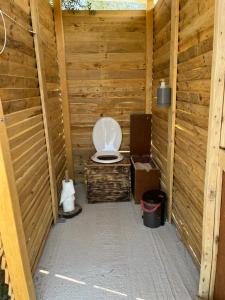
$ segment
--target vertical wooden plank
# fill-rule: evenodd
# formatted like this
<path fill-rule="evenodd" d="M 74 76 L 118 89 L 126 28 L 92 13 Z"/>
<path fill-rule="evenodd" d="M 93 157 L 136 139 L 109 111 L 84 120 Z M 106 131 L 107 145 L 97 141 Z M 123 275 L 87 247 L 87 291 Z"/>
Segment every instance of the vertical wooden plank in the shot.
<path fill-rule="evenodd" d="M 153 0 L 147 0 L 146 19 L 146 107 L 145 112 L 149 115 L 152 111 L 152 98 L 153 100 L 152 93 L 152 83 L 153 77 L 152 73 L 153 63 Z"/>
<path fill-rule="evenodd" d="M 215 3 L 214 30 L 213 54 L 211 82 L 210 103 L 209 117 L 208 136 L 207 154 L 205 179 L 204 202 L 203 227 L 202 251 L 199 290 L 199 296 L 207 299 L 212 298 L 214 281 L 213 277 L 215 273 L 213 270 L 216 259 L 216 251 L 218 240 L 218 235 L 217 231 L 219 219 L 218 216 L 218 207 L 220 207 L 221 199 L 221 175 L 219 163 L 219 152 L 221 129 L 222 112 L 224 97 L 225 58 L 224 54 L 225 50 L 225 17 L 224 19 L 225 4 L 225 0 L 217 0 Z"/>
<path fill-rule="evenodd" d="M 167 45 L 170 45 L 171 35 L 171 21 L 170 23 L 171 15 L 171 0 L 167 1 L 161 0 L 157 2 L 154 8 L 153 29 L 154 29 L 153 58 L 153 88 L 152 125 L 154 129 L 154 133 L 152 136 L 152 152 L 153 158 L 157 164 L 160 169 L 161 173 L 161 188 L 167 193 L 167 164 L 168 142 L 168 108 L 159 108 L 155 102 L 157 95 L 157 89 L 159 85 L 159 80 L 162 75 L 162 70 L 167 84 L 169 84 L 170 55 L 165 55 L 159 49 L 167 49 L 168 53 L 170 50 Z M 163 68 L 157 68 L 162 62 L 163 64 Z M 161 32 L 167 32 L 165 35 L 161 36 Z M 156 39 L 156 35 L 159 36 L 159 40 Z M 160 26 L 156 25 L 161 22 Z"/>
<path fill-rule="evenodd" d="M 220 143 L 221 148 L 225 149 L 225 122 L 222 123 L 221 138 L 221 145 Z M 223 118 L 225 121 L 225 108 L 224 106 L 223 113 Z"/>
<path fill-rule="evenodd" d="M 209 299 L 214 299 L 213 295 L 214 295 L 215 280 L 216 276 L 217 262 L 218 248 L 218 244 L 220 229 L 220 221 L 222 198 L 222 191 L 223 171 L 223 167 L 221 166 L 221 162 L 219 161 L 218 173 L 217 182 L 217 198 L 216 202 L 217 202 L 215 209 L 215 218 L 214 216 L 215 222 L 214 231 L 214 235 L 216 239 L 214 244 L 213 245 L 213 252 L 212 263 L 210 279 L 209 295 Z"/>
<path fill-rule="evenodd" d="M 71 130 L 70 126 L 71 122 L 70 117 L 69 102 L 67 84 L 66 68 L 65 49 L 64 33 L 62 16 L 61 5 L 61 0 L 54 0 L 54 10 L 55 26 L 57 46 L 57 50 L 59 69 L 60 84 L 61 88 L 62 102 L 64 129 L 66 149 L 67 167 L 68 172 L 70 177 L 74 179 L 74 167 L 73 156 L 71 136 Z"/>
<path fill-rule="evenodd" d="M 218 198 L 221 198 L 221 202 L 218 201 L 218 205 L 216 206 L 215 215 L 215 223 L 214 236 L 218 236 L 217 243 L 214 244 L 213 252 L 212 269 L 211 274 L 209 298 L 215 300 L 224 299 L 224 291 L 223 287 L 224 279 L 224 274 L 225 270 L 224 268 L 225 258 L 224 253 L 225 255 L 224 248 L 224 220 L 225 209 L 224 205 L 225 205 L 224 201 L 225 193 L 225 150 L 221 149 L 219 151 L 219 179 L 217 180 Z"/>
<path fill-rule="evenodd" d="M 7 133 L 3 113 L 2 104 L 0 101 L 0 176 L 1 180 L 0 189 L 0 228 L 1 236 L 11 283 L 13 288 L 15 299 L 31 300 L 36 299 L 29 261 L 22 221 L 19 201 L 14 174 Z"/>
<path fill-rule="evenodd" d="M 223 108 L 222 123 L 221 131 L 220 146 L 221 148 L 225 149 L 225 106 L 223 102 Z M 224 95 L 224 99 L 225 101 L 225 97 Z"/>
<path fill-rule="evenodd" d="M 175 134 L 175 130 L 176 108 L 176 94 L 177 72 L 178 46 L 179 19 L 179 0 L 173 0 L 171 6 L 171 32 L 170 55 L 170 86 L 172 90 L 171 105 L 168 111 L 168 140 L 167 163 L 167 180 L 168 188 L 167 186 L 168 196 L 168 219 L 171 223 L 172 215 L 172 205 L 173 183 L 174 156 Z"/>
<path fill-rule="evenodd" d="M 220 215 L 218 219 L 219 220 L 219 234 L 217 254 L 217 259 L 214 278 L 215 278 L 215 283 L 214 285 L 215 287 L 213 295 L 213 299 L 216 300 L 220 300 L 225 299 L 224 279 L 225 277 L 225 174 L 223 170 L 222 175 L 222 183 L 221 181 L 222 189 L 221 198 Z M 213 275 L 213 270 L 212 273 Z"/>
<path fill-rule="evenodd" d="M 47 104 L 47 100 L 48 98 L 46 82 L 43 56 L 44 56 L 40 34 L 39 13 L 38 8 L 37 1 L 33 0 L 30 0 L 31 14 L 33 29 L 36 33 L 34 36 L 34 40 L 36 57 L 37 62 L 38 74 L 42 106 L 43 114 L 43 118 L 45 130 L 48 159 L 49 169 L 50 181 L 52 201 L 52 205 L 54 221 L 56 221 L 58 214 L 58 208 L 57 189 L 56 176 L 54 166 L 54 162 L 53 149 L 51 139 L 49 124 L 49 116 Z"/>

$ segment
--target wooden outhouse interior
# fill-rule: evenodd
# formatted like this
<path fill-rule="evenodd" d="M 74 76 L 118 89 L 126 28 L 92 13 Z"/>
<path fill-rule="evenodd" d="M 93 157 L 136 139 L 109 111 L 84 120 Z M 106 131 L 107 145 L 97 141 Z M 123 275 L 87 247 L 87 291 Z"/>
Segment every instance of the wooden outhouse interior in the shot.
<path fill-rule="evenodd" d="M 101 10 L 66 10 L 60 0 L 0 0 L 0 289 L 0 299 L 30 300 L 73 299 L 88 300 L 125 298 L 138 300 L 161 299 L 225 299 L 224 281 L 225 277 L 225 192 L 223 187 L 225 164 L 224 81 L 225 77 L 225 0 L 161 0 L 111 1 L 103 0 L 108 4 Z M 86 182 L 86 163 L 95 152 L 92 140 L 92 131 L 97 120 L 102 117 L 111 117 L 118 122 L 122 130 L 121 152 L 129 157 L 130 145 L 130 115 L 151 113 L 151 156 L 160 172 L 160 187 L 167 195 L 167 222 L 163 227 L 152 229 L 143 227 L 140 207 L 132 202 L 87 204 L 85 188 Z M 66 170 L 75 183 L 76 197 L 83 210 L 79 216 L 67 221 L 58 217 L 60 195 Z M 157 88 L 162 77 L 171 88 L 171 106 L 164 108 L 157 106 Z M 124 9 L 123 2 L 132 3 L 129 9 Z"/>

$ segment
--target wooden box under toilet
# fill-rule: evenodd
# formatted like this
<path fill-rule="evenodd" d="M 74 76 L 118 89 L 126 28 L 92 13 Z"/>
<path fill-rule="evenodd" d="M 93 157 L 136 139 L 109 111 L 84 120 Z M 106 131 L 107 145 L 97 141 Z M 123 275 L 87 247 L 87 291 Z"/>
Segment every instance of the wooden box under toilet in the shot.
<path fill-rule="evenodd" d="M 89 159 L 86 164 L 85 171 L 85 178 L 86 182 L 88 203 L 114 202 L 125 201 L 130 201 L 131 191 L 130 178 L 130 161 L 129 157 L 125 157 L 122 161 L 116 163 L 108 164 L 103 164 L 97 163 Z"/>

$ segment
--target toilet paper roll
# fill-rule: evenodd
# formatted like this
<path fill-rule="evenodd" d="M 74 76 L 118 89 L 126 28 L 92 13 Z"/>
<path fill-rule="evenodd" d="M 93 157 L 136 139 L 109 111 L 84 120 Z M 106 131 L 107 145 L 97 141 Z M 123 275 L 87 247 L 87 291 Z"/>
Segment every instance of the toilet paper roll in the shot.
<path fill-rule="evenodd" d="M 72 180 L 67 181 L 63 180 L 62 185 L 62 191 L 61 195 L 60 204 L 61 204 L 65 201 L 67 201 L 67 199 L 72 199 L 71 196 L 73 196 L 75 194 L 75 190 L 74 185 Z"/>
<path fill-rule="evenodd" d="M 63 208 L 63 210 L 66 214 L 67 213 L 75 210 L 75 198 L 73 194 L 72 196 L 71 196 L 64 200 L 62 204 Z"/>

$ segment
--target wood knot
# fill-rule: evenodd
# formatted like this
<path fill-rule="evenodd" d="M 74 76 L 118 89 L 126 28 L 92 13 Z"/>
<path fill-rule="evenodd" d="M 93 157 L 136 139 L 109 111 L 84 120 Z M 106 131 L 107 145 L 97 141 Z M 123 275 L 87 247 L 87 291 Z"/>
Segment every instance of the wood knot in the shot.
<path fill-rule="evenodd" d="M 214 200 L 216 196 L 216 191 L 211 190 L 209 196 L 210 200 Z"/>
<path fill-rule="evenodd" d="M 219 238 L 218 234 L 215 238 L 215 243 L 218 244 L 219 242 Z"/>
<path fill-rule="evenodd" d="M 93 65 L 97 68 L 100 68 L 101 66 L 101 64 L 100 63 L 96 63 Z"/>

